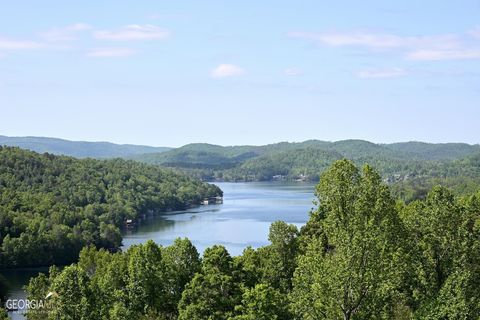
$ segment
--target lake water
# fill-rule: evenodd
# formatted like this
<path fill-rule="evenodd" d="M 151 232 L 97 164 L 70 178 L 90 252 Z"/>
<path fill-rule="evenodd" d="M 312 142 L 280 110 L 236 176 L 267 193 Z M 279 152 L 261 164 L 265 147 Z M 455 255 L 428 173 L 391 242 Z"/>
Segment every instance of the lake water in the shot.
<path fill-rule="evenodd" d="M 279 220 L 294 224 L 300 227 L 309 219 L 309 211 L 315 206 L 311 203 L 314 199 L 314 184 L 306 183 L 266 182 L 251 183 L 216 183 L 224 192 L 224 199 L 223 204 L 202 206 L 183 211 L 171 212 L 163 214 L 145 221 L 134 230 L 126 232 L 123 236 L 123 250 L 134 244 L 139 244 L 151 239 L 162 245 L 169 245 L 178 237 L 188 237 L 201 253 L 206 248 L 215 244 L 223 244 L 232 255 L 239 255 L 248 245 L 256 248 L 268 244 L 268 233 L 271 222 Z M 23 298 L 25 294 L 22 288 L 27 282 L 29 278 L 47 270 L 48 269 L 28 269 L 0 271 L 0 275 L 8 286 L 7 297 L 12 298 Z M 13 319 L 22 319 L 17 313 Z"/>
<path fill-rule="evenodd" d="M 249 183 L 216 183 L 224 192 L 224 204 L 202 206 L 184 211 L 172 212 L 158 216 L 146 221 L 135 230 L 124 234 L 123 242 L 124 248 L 152 239 L 159 244 L 170 245 L 176 237 L 188 237 L 201 253 L 207 247 L 217 244 L 224 245 L 232 255 L 240 255 L 246 246 L 258 247 L 268 244 L 268 232 L 270 224 L 275 221 L 280 220 L 300 226 L 307 222 L 312 206 L 314 184 L 305 183 L 266 182 L 253 182 Z"/>

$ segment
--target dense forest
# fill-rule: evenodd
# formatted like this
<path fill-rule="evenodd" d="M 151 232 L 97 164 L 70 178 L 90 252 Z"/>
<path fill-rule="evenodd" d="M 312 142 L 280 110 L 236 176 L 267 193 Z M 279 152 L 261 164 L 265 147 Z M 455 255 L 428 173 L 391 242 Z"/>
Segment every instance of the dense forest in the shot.
<path fill-rule="evenodd" d="M 474 191 L 480 184 L 480 146 L 457 143 L 435 144 L 416 142 L 385 144 L 377 144 L 360 140 L 350 140 L 331 142 L 311 140 L 299 143 L 281 143 L 263 146 L 237 146 L 227 147 L 205 144 L 192 144 L 162 153 L 155 153 L 133 156 L 133 159 L 174 169 L 207 181 L 256 181 L 287 180 L 318 181 L 321 173 L 336 160 L 347 158 L 352 160 L 358 165 L 370 164 L 378 170 L 384 180 L 390 184 L 395 194 L 405 200 L 423 199 L 434 185 L 439 184 L 450 187 L 457 194 L 463 194 Z"/>
<path fill-rule="evenodd" d="M 272 223 L 269 235 L 270 245 L 256 249 L 246 248 L 242 255 L 232 257 L 222 245 L 205 249 L 202 258 L 188 239 L 177 239 L 171 246 L 161 247 L 151 241 L 116 253 L 90 247 L 83 249 L 78 263 L 66 267 L 62 270 L 52 267 L 49 274 L 33 278 L 27 288 L 30 299 L 46 299 L 45 308 L 29 311 L 27 319 L 136 319 L 222 320 L 359 319 L 480 319 L 480 193 L 456 197 L 446 188 L 437 186 L 431 189 L 426 198 L 408 203 L 395 199 L 379 174 L 367 165 L 360 170 L 350 160 L 338 160 L 324 172 L 316 189 L 318 207 L 311 212 L 309 222 L 300 229 L 282 222 Z"/>
<path fill-rule="evenodd" d="M 159 154 L 153 153 L 134 158 L 151 164 L 119 159 L 103 160 L 41 154 L 13 147 L 0 147 L 0 268 L 60 265 L 66 268 L 51 267 L 49 274 L 33 278 L 27 288 L 29 299 L 46 302 L 45 308 L 29 310 L 28 319 L 207 319 L 211 320 L 298 319 L 480 319 L 480 187 L 480 153 L 477 146 L 458 144 L 437 145 L 417 143 L 381 145 L 355 140 L 332 143 L 312 140 L 302 143 L 286 143 L 257 147 L 225 147 L 195 144 Z M 204 198 L 223 195 L 219 188 L 196 179 L 191 175 L 207 180 L 263 180 L 282 179 L 319 180 L 316 190 L 318 207 L 311 212 L 309 222 L 300 229 L 282 222 L 272 223 L 269 236 L 270 245 L 256 249 L 248 248 L 240 256 L 232 257 L 223 246 L 213 246 L 200 255 L 188 239 L 177 239 L 171 246 L 163 247 L 150 241 L 121 252 L 121 229 L 126 221 L 143 215 L 184 208 L 198 203 Z"/>
<path fill-rule="evenodd" d="M 63 156 L 55 156 L 47 153 L 41 154 L 12 147 L 0 147 L 0 268 L 60 265 L 76 261 L 81 248 L 89 245 L 114 251 L 118 250 L 121 243 L 120 229 L 128 218 L 134 220 L 141 214 L 184 208 L 198 203 L 206 197 L 221 196 L 223 192 L 217 187 L 158 167 L 120 159 L 110 160 L 79 159 Z"/>

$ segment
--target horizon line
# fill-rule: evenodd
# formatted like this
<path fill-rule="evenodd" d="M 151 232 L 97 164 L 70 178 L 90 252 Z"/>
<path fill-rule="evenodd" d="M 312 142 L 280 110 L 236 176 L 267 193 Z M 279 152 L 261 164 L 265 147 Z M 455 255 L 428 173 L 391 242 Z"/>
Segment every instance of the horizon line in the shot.
<path fill-rule="evenodd" d="M 35 136 L 31 135 L 19 136 L 11 136 L 0 134 L 0 137 L 13 138 L 31 138 L 52 139 L 80 143 L 105 143 L 123 146 L 138 146 L 156 148 L 169 148 L 173 149 L 180 148 L 187 145 L 198 144 L 205 144 L 223 147 L 233 147 L 250 146 L 257 147 L 285 143 L 303 143 L 309 141 L 319 141 L 329 143 L 335 143 L 347 141 L 361 141 L 371 143 L 377 145 L 386 145 L 404 143 L 420 143 L 437 145 L 442 144 L 464 144 L 472 146 L 479 146 L 480 143 L 473 143 L 453 141 L 441 142 L 430 142 L 419 140 L 408 140 L 392 142 L 374 142 L 366 139 L 354 138 L 335 140 L 325 140 L 313 138 L 300 141 L 280 141 L 263 144 L 236 144 L 226 145 L 207 142 L 191 142 L 178 146 L 170 146 L 162 145 L 156 146 L 140 143 L 125 143 L 102 140 L 75 140 L 71 139 L 47 136 Z"/>

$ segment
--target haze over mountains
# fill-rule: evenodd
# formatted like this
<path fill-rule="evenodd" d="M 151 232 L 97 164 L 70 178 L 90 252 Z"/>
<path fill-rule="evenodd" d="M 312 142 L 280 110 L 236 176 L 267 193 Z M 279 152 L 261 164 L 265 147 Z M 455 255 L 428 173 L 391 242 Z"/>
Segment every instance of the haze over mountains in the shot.
<path fill-rule="evenodd" d="M 334 156 L 342 155 L 348 158 L 355 158 L 363 154 L 383 156 L 392 156 L 396 158 L 427 160 L 451 160 L 464 157 L 480 151 L 480 144 L 472 145 L 464 143 L 428 143 L 415 141 L 386 144 L 377 144 L 362 140 L 345 140 L 333 142 L 318 140 L 309 140 L 302 142 L 282 142 L 260 146 L 243 145 L 239 146 L 225 146 L 203 143 L 192 143 L 178 148 L 162 147 L 155 147 L 143 145 L 125 144 L 118 144 L 107 142 L 71 141 L 65 139 L 46 137 L 12 137 L 0 135 L 0 145 L 15 146 L 41 153 L 45 152 L 83 158 L 87 157 L 98 158 L 111 158 L 118 157 L 131 158 L 157 164 L 179 163 L 184 162 L 190 164 L 203 164 L 209 166 L 214 166 L 218 164 L 238 163 L 253 158 L 279 152 L 302 150 L 308 148 L 321 149 Z"/>
<path fill-rule="evenodd" d="M 109 158 L 122 157 L 153 152 L 162 152 L 171 149 L 166 147 L 154 147 L 138 145 L 124 144 L 116 144 L 108 142 L 99 142 L 71 141 L 57 138 L 41 137 L 9 137 L 0 135 L 0 145 L 15 146 L 37 152 L 42 153 L 46 152 L 59 155 L 66 155 L 81 158 L 91 157 L 92 158 Z"/>

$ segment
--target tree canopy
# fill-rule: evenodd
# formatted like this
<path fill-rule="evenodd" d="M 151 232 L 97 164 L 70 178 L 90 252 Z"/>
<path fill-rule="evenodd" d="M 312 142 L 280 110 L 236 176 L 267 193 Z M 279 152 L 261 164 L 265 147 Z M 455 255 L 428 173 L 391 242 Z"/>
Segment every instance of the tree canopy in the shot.
<path fill-rule="evenodd" d="M 40 154 L 11 147 L 0 147 L 0 268 L 37 266 L 70 263 L 78 259 L 78 254 L 83 247 L 91 245 L 117 251 L 122 241 L 120 230 L 127 219 L 135 220 L 143 214 L 159 212 L 171 209 L 183 209 L 190 205 L 200 203 L 204 198 L 223 195 L 218 187 L 157 167 L 119 159 L 110 160 L 78 159 L 48 154 Z"/>
<path fill-rule="evenodd" d="M 377 172 L 367 165 L 360 169 L 349 160 L 339 160 L 323 173 L 316 189 L 318 207 L 312 212 L 309 222 L 299 230 L 295 226 L 280 222 L 272 223 L 269 235 L 270 245 L 256 249 L 246 248 L 241 256 L 232 257 L 224 247 L 216 245 L 204 251 L 202 258 L 188 239 L 178 239 L 171 246 L 161 247 L 151 241 L 132 247 L 125 252 L 114 252 L 88 247 L 83 249 L 78 262 L 61 270 L 52 267 L 49 274 L 32 278 L 27 289 L 31 298 L 41 298 L 52 292 L 48 309 L 48 319 L 80 319 L 183 319 L 213 320 L 294 319 L 466 319 L 479 319 L 480 312 L 480 193 L 458 197 L 444 187 L 434 187 L 425 199 L 407 203 L 395 198 Z M 44 319 L 46 315 L 31 309 L 28 319 Z"/>

